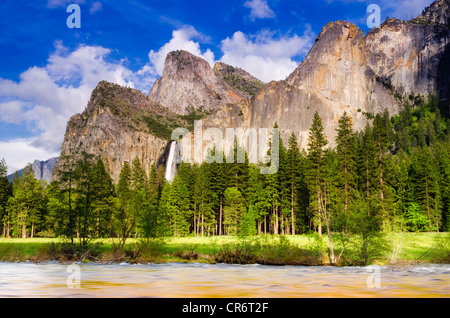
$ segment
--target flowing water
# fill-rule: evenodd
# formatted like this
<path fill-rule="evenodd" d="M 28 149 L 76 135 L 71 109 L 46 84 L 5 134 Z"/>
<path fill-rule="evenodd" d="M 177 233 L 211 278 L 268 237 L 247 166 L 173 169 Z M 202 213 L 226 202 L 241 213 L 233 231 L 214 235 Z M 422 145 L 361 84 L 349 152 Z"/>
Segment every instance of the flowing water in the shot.
<path fill-rule="evenodd" d="M 176 141 L 172 141 L 170 145 L 170 149 L 168 158 L 167 162 L 166 167 L 165 179 L 170 183 L 173 181 L 174 177 L 175 169 L 174 164 L 174 160 L 177 143 Z"/>
<path fill-rule="evenodd" d="M 126 263 L 105 265 L 91 264 L 64 265 L 55 263 L 40 264 L 26 263 L 0 263 L 0 297 L 122 297 L 209 298 L 216 297 L 239 298 L 263 298 L 336 297 L 450 297 L 450 265 L 419 265 L 399 268 L 388 266 L 374 267 L 325 267 L 242 265 L 210 264 L 185 264 L 179 263 L 130 265 Z"/>

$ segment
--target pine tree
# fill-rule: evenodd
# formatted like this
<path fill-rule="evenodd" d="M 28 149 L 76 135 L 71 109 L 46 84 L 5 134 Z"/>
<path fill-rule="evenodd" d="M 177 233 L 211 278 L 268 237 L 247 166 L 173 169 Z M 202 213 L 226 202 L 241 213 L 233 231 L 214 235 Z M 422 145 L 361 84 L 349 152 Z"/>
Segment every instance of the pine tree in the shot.
<path fill-rule="evenodd" d="M 93 212 L 96 217 L 96 228 L 95 233 L 96 237 L 105 237 L 111 233 L 112 219 L 113 212 L 111 206 L 111 200 L 114 195 L 114 188 L 111 177 L 107 171 L 101 158 L 98 158 L 92 172 L 92 176 Z"/>
<path fill-rule="evenodd" d="M 240 191 L 245 191 L 246 186 L 247 186 L 249 170 L 249 158 L 244 146 L 239 144 L 237 137 L 235 137 L 233 146 L 230 150 L 226 158 L 227 163 L 225 167 L 227 173 L 229 177 L 228 184 L 231 187 L 236 187 Z"/>
<path fill-rule="evenodd" d="M 438 173 L 440 185 L 440 190 L 442 202 L 442 231 L 450 231 L 450 146 L 443 144 L 439 144 L 436 149 L 436 160 L 437 158 L 439 168 Z"/>
<path fill-rule="evenodd" d="M 63 237 L 67 235 L 70 227 L 69 211 L 68 206 L 68 192 L 60 189 L 60 184 L 56 181 L 52 181 L 48 188 L 48 201 L 47 208 L 48 212 L 46 220 L 47 232 L 49 236 Z"/>
<path fill-rule="evenodd" d="M 367 201 L 372 195 L 375 187 L 376 179 L 376 152 L 375 145 L 373 140 L 373 136 L 372 129 L 369 124 L 367 124 L 364 131 L 361 136 L 359 140 L 358 146 L 357 171 L 359 189 L 363 194 Z"/>
<path fill-rule="evenodd" d="M 7 227 L 8 229 L 7 223 L 9 219 L 9 215 L 7 215 L 7 204 L 9 199 L 12 194 L 12 190 L 9 181 L 7 177 L 7 166 L 4 158 L 0 163 L 0 229 L 3 237 L 9 236 L 9 233 L 7 233 Z"/>
<path fill-rule="evenodd" d="M 12 213 L 11 218 L 14 225 L 13 232 L 16 237 L 28 238 L 28 236 L 33 237 L 35 233 L 35 226 L 40 222 L 42 210 L 44 209 L 44 202 L 43 200 L 45 197 L 43 185 L 35 179 L 31 165 L 28 165 L 24 170 L 22 177 L 14 180 L 13 189 L 13 195 L 9 201 L 9 208 Z"/>
<path fill-rule="evenodd" d="M 419 204 L 421 208 L 426 214 L 429 224 L 428 228 L 439 231 L 441 218 L 441 195 L 439 187 L 439 183 L 438 172 L 433 163 L 435 159 L 432 156 L 428 148 L 421 148 L 413 160 L 411 168 L 411 173 L 409 183 L 410 194 L 409 196 L 411 202 L 415 202 Z"/>
<path fill-rule="evenodd" d="M 84 152 L 76 162 L 75 177 L 75 192 L 76 196 L 75 205 L 75 215 L 77 236 L 79 240 L 79 246 L 81 253 L 85 252 L 89 245 L 91 240 L 95 235 L 95 228 L 96 219 L 93 210 L 94 195 L 93 194 L 93 179 L 92 177 L 94 169 L 93 159 L 93 155 Z"/>
<path fill-rule="evenodd" d="M 204 163 L 201 168 L 204 169 L 207 176 L 210 188 L 207 194 L 210 199 L 211 208 L 216 217 L 217 231 L 216 231 L 218 235 L 222 235 L 223 221 L 223 214 L 224 194 L 227 184 L 231 183 L 230 179 L 236 183 L 236 171 L 238 174 L 237 180 L 244 180 L 244 184 L 238 186 L 243 187 L 247 187 L 247 176 L 239 177 L 240 173 L 238 170 L 239 166 L 234 166 L 235 163 L 231 164 L 225 164 L 225 160 L 223 152 L 214 146 L 210 153 L 210 156 L 215 157 L 223 157 L 223 163 L 219 163 L 215 161 L 210 163 Z M 244 169 L 249 169 L 248 165 Z M 249 174 L 246 170 L 245 174 Z"/>
<path fill-rule="evenodd" d="M 138 157 L 135 157 L 132 163 L 131 172 L 131 190 L 133 193 L 132 197 L 130 201 L 132 212 L 136 220 L 135 224 L 135 228 L 133 229 L 135 237 L 139 234 L 145 234 L 147 223 L 146 219 L 148 208 L 148 193 L 147 176 L 145 171 Z"/>
<path fill-rule="evenodd" d="M 298 142 L 296 137 L 294 133 L 292 133 L 289 139 L 288 144 L 289 148 L 287 152 L 287 171 L 288 181 L 287 183 L 289 191 L 291 218 L 291 231 L 292 235 L 296 235 L 296 217 L 299 213 L 299 201 L 300 195 L 299 193 L 303 182 L 302 163 L 302 156 L 298 146 Z"/>
<path fill-rule="evenodd" d="M 427 143 L 426 142 L 425 120 L 424 118 L 425 117 L 421 117 L 418 122 L 417 135 L 417 145 L 420 147 L 425 147 Z"/>
<path fill-rule="evenodd" d="M 123 248 L 126 242 L 126 240 L 131 234 L 135 227 L 136 221 L 136 214 L 133 208 L 132 203 L 133 194 L 132 181 L 132 171 L 130 165 L 126 162 L 125 162 L 120 173 L 117 188 L 117 196 L 119 200 L 120 204 L 119 208 L 115 217 L 115 226 L 118 232 L 118 235 L 120 239 L 119 247 Z"/>
<path fill-rule="evenodd" d="M 244 236 L 252 236 L 257 234 L 256 221 L 256 214 L 254 210 L 254 206 L 250 205 L 248 209 L 244 214 L 244 216 L 239 226 L 239 235 Z"/>
<path fill-rule="evenodd" d="M 339 120 L 339 125 L 337 129 L 336 148 L 337 172 L 335 181 L 338 189 L 341 189 L 345 215 L 347 213 L 350 202 L 355 195 L 356 185 L 356 141 L 351 118 L 347 116 L 345 111 L 343 115 Z"/>
<path fill-rule="evenodd" d="M 235 187 L 230 187 L 226 189 L 225 194 L 224 222 L 224 226 L 226 235 L 234 235 L 238 234 L 238 226 L 240 223 L 245 212 L 244 209 L 244 200 L 239 190 Z"/>
<path fill-rule="evenodd" d="M 64 195 L 67 199 L 67 217 L 68 221 L 64 230 L 65 236 L 69 238 L 71 242 L 72 248 L 73 253 L 75 253 L 75 244 L 74 240 L 75 232 L 75 216 L 74 201 L 75 193 L 74 195 L 75 181 L 77 176 L 75 160 L 73 156 L 62 153 L 60 159 L 63 163 L 57 171 L 59 179 L 59 186 L 62 190 Z"/>
<path fill-rule="evenodd" d="M 145 238 L 153 238 L 158 237 L 163 235 L 164 231 L 164 219 L 159 215 L 158 210 L 158 206 L 160 195 L 161 190 L 159 185 L 156 166 L 152 163 L 150 170 L 148 178 L 147 201 L 147 208 L 144 214 L 142 215 L 141 226 L 142 233 Z"/>
<path fill-rule="evenodd" d="M 386 132 L 386 127 L 381 115 L 377 114 L 375 117 L 373 125 L 373 139 L 375 148 L 376 168 L 376 182 L 374 185 L 378 193 L 378 198 L 374 195 L 374 203 L 378 205 L 378 209 L 381 214 L 383 220 L 383 224 L 386 225 L 385 219 L 388 220 L 392 197 L 387 196 L 390 192 L 387 175 L 387 172 L 390 171 L 387 166 L 391 157 L 387 154 L 390 147 L 389 139 Z"/>
<path fill-rule="evenodd" d="M 313 122 L 309 132 L 308 151 L 308 165 L 306 171 L 307 180 L 311 201 L 311 207 L 314 212 L 314 218 L 318 228 L 319 235 L 322 236 L 323 203 L 322 201 L 324 196 L 324 182 L 325 170 L 326 168 L 324 164 L 324 148 L 328 143 L 323 129 L 321 118 L 316 111 L 313 118 Z"/>
<path fill-rule="evenodd" d="M 189 233 L 189 222 L 191 215 L 191 211 L 188 204 L 189 198 L 188 190 L 178 175 L 176 175 L 172 183 L 164 187 L 162 200 L 165 199 L 162 203 L 163 210 L 166 215 L 171 234 L 176 237 L 187 236 Z"/>

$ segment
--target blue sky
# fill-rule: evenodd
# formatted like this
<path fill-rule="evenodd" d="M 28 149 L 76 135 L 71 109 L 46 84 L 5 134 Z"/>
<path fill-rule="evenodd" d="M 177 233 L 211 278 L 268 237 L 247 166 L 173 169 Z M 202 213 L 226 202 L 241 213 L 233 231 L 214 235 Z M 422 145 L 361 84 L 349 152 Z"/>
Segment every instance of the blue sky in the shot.
<path fill-rule="evenodd" d="M 67 122 L 72 115 L 83 111 L 92 91 L 101 79 L 137 88 L 147 94 L 155 80 L 161 76 L 165 57 L 168 52 L 178 49 L 184 49 L 205 59 L 212 65 L 218 60 L 245 69 L 266 82 L 283 79 L 293 71 L 305 56 L 323 27 L 330 21 L 342 20 L 351 21 L 367 33 L 367 6 L 372 3 L 380 5 L 382 22 L 387 16 L 408 19 L 417 16 L 432 0 L 403 0 L 399 1 L 377 0 L 280 0 L 182 1 L 176 0 L 154 1 L 122 0 L 37 0 L 33 1 L 13 0 L 1 0 L 0 5 L 0 141 L 0 158 L 5 157 L 10 173 L 36 159 L 44 160 L 59 154 Z M 66 9 L 70 3 L 80 4 L 81 12 L 81 29 L 69 29 L 66 24 L 67 14 Z"/>

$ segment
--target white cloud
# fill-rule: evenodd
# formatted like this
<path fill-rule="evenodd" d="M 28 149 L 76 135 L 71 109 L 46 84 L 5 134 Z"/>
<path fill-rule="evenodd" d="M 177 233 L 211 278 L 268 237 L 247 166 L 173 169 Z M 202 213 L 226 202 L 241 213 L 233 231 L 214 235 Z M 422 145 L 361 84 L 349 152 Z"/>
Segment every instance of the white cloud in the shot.
<path fill-rule="evenodd" d="M 21 102 L 20 102 L 16 100 L 8 102 L 0 103 L 0 119 L 1 121 L 13 124 L 19 124 L 22 120 L 23 119 L 22 114 L 22 110 L 24 106 Z"/>
<path fill-rule="evenodd" d="M 7 141 L 0 141 L 0 159 L 5 158 L 6 163 L 8 167 L 8 174 L 11 174 L 18 170 L 24 168 L 28 164 L 35 160 L 46 160 L 50 158 L 59 156 L 59 153 L 55 151 L 48 151 L 44 149 L 33 146 L 34 139 L 14 139 Z"/>
<path fill-rule="evenodd" d="M 84 4 L 85 2 L 85 0 L 48 0 L 47 4 L 47 8 L 51 8 L 66 7 L 69 3 L 80 4 Z"/>
<path fill-rule="evenodd" d="M 0 121 L 16 124 L 26 123 L 37 136 L 32 142 L 34 147 L 40 147 L 49 151 L 54 151 L 60 147 L 62 143 L 67 122 L 71 116 L 82 111 L 86 106 L 92 91 L 101 80 L 105 80 L 125 86 L 135 87 L 142 90 L 149 89 L 155 78 L 151 69 L 144 68 L 134 73 L 123 65 L 125 61 L 119 61 L 107 62 L 106 58 L 111 50 L 98 46 L 82 46 L 71 52 L 57 41 L 55 53 L 51 54 L 45 66 L 41 67 L 34 66 L 22 73 L 18 82 L 0 78 Z M 149 87 L 143 87 L 146 83 Z"/>
<path fill-rule="evenodd" d="M 418 16 L 422 13 L 422 10 L 429 6 L 434 0 L 402 0 L 398 1 L 386 0 L 375 1 L 371 0 L 323 0 L 329 4 L 333 2 L 342 2 L 346 4 L 358 2 L 361 3 L 366 3 L 368 7 L 368 5 L 375 3 L 379 5 L 381 9 L 381 16 L 388 16 L 392 18 L 397 18 L 403 20 L 409 20 L 414 18 Z"/>
<path fill-rule="evenodd" d="M 192 40 L 197 38 L 201 41 L 206 42 L 210 39 L 200 33 L 191 26 L 186 26 L 172 32 L 172 39 L 157 51 L 151 50 L 149 54 L 149 59 L 151 63 L 151 66 L 155 68 L 157 74 L 162 75 L 167 54 L 176 50 L 184 50 L 204 59 L 212 66 L 214 65 L 214 53 L 208 49 L 204 52 L 201 51 L 199 43 Z"/>
<path fill-rule="evenodd" d="M 381 6 L 382 12 L 385 8 L 393 11 L 391 16 L 399 19 L 408 20 L 412 19 L 420 15 L 424 9 L 432 3 L 432 0 L 411 0 L 393 1 L 383 0 Z"/>
<path fill-rule="evenodd" d="M 274 18 L 275 14 L 272 9 L 268 6 L 267 0 L 250 0 L 246 2 L 245 1 L 244 6 L 251 9 L 250 16 L 250 17 L 253 21 L 257 18 L 261 19 L 268 18 Z"/>
<path fill-rule="evenodd" d="M 98 2 L 100 1 L 95 1 L 92 5 L 89 11 L 90 14 L 94 14 L 99 11 L 102 10 L 102 3 Z"/>
<path fill-rule="evenodd" d="M 266 82 L 285 79 L 288 75 L 294 71 L 298 64 L 293 58 L 304 55 L 306 55 L 313 43 L 316 36 L 312 31 L 308 24 L 303 35 L 283 36 L 276 38 L 274 32 L 267 31 L 262 31 L 256 35 L 250 36 L 246 35 L 239 31 L 235 32 L 233 36 L 222 41 L 222 50 L 223 54 L 221 61 L 228 64 L 239 67 L 244 69 L 253 75 Z"/>

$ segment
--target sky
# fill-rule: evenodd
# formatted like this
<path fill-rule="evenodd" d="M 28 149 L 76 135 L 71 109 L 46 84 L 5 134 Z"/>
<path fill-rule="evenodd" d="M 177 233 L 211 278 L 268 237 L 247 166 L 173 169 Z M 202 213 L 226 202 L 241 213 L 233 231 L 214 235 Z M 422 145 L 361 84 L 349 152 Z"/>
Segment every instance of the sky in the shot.
<path fill-rule="evenodd" d="M 381 22 L 390 16 L 406 20 L 416 17 L 433 0 L 273 0 L 183 1 L 179 0 L 149 1 L 127 0 L 0 0 L 0 159 L 5 158 L 10 174 L 36 159 L 45 160 L 59 155 L 69 117 L 84 111 L 92 91 L 99 81 L 103 80 L 138 89 L 147 94 L 155 81 L 161 76 L 166 55 L 172 50 L 185 50 L 205 59 L 212 65 L 218 61 L 242 68 L 265 82 L 285 79 L 305 57 L 323 27 L 330 21 L 345 20 L 355 24 L 365 32 L 369 31 L 367 7 L 375 3 L 381 8 Z M 73 11 L 67 9 L 72 3 L 80 6 L 80 28 L 69 28 L 67 22 Z"/>

